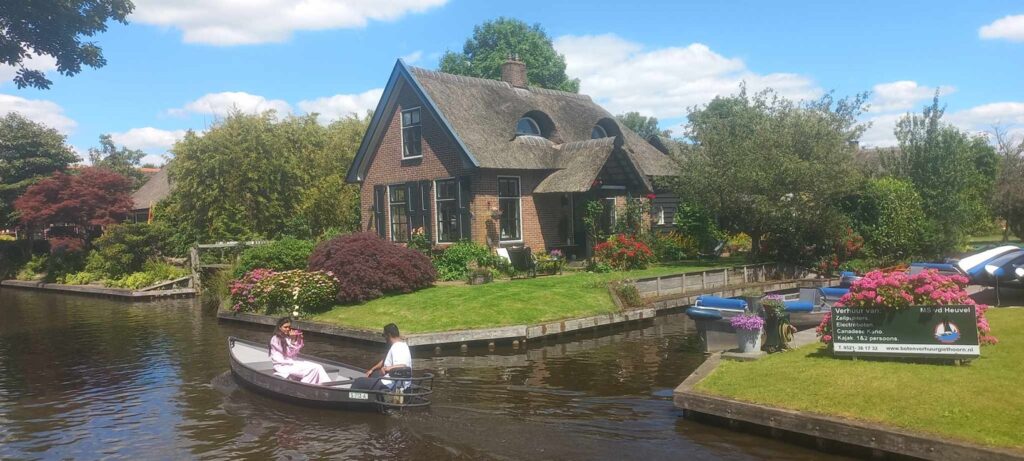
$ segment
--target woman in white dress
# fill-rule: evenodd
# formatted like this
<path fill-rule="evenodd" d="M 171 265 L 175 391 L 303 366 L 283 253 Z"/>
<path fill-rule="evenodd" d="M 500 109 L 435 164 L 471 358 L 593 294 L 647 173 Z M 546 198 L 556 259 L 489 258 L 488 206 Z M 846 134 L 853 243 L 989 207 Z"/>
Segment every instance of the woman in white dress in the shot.
<path fill-rule="evenodd" d="M 304 343 L 301 330 L 291 329 L 291 320 L 288 316 L 280 319 L 277 323 L 274 334 L 270 341 L 269 348 L 269 354 L 274 367 L 274 374 L 283 378 L 296 380 L 311 384 L 319 384 L 331 381 L 322 365 L 304 360 L 296 359 Z"/>

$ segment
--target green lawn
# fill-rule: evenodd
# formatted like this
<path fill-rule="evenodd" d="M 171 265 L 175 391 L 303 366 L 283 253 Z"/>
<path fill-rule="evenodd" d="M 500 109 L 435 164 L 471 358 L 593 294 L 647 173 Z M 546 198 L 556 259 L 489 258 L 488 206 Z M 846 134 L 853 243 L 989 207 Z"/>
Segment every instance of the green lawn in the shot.
<path fill-rule="evenodd" d="M 1002 245 L 1002 233 L 998 234 L 978 236 L 974 236 L 969 239 L 969 245 L 973 248 L 977 248 L 996 245 Z M 1023 242 L 1011 233 L 1006 244 L 1021 246 Z"/>
<path fill-rule="evenodd" d="M 698 390 L 751 402 L 830 415 L 836 415 L 926 432 L 993 446 L 1024 448 L 1024 309 L 991 309 L 987 314 L 1000 344 L 982 347 L 982 358 L 962 366 L 899 362 L 895 361 L 835 359 L 825 354 L 823 346 L 816 344 L 753 362 L 724 361 L 713 373 L 695 386 Z"/>
<path fill-rule="evenodd" d="M 354 306 L 339 306 L 325 313 L 314 316 L 310 320 L 369 330 L 379 330 L 385 323 L 394 322 L 406 333 L 418 333 L 483 328 L 523 324 L 534 324 L 551 321 L 614 312 L 616 308 L 606 288 L 607 281 L 624 278 L 639 278 L 702 270 L 717 267 L 742 264 L 741 260 L 723 259 L 718 261 L 698 263 L 694 262 L 654 266 L 645 270 L 603 274 L 579 273 L 495 282 L 483 285 L 445 285 L 432 287 L 409 294 L 389 296 Z"/>

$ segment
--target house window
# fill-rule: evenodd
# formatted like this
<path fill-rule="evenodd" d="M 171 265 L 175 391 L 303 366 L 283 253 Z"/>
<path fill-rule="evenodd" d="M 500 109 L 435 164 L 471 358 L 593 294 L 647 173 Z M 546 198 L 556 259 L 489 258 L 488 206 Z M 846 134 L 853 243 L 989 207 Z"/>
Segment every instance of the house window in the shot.
<path fill-rule="evenodd" d="M 529 117 L 521 117 L 517 123 L 516 128 L 516 135 L 527 135 L 540 136 L 541 132 L 539 127 L 535 120 Z"/>
<path fill-rule="evenodd" d="M 389 186 L 391 240 L 397 242 L 406 242 L 408 239 L 409 228 L 408 215 L 407 190 L 405 185 Z"/>
<path fill-rule="evenodd" d="M 403 148 L 403 159 L 416 158 L 422 157 L 421 126 L 421 112 L 419 107 L 402 111 L 402 126 Z"/>
<path fill-rule="evenodd" d="M 615 231 L 616 221 L 616 197 L 608 197 L 603 199 L 604 211 L 602 222 L 605 232 L 609 234 L 613 233 Z"/>
<path fill-rule="evenodd" d="M 665 212 L 664 207 L 659 206 L 658 208 L 657 206 L 657 224 L 660 225 L 664 225 L 666 224 L 665 219 Z"/>
<path fill-rule="evenodd" d="M 498 177 L 498 195 L 500 214 L 500 240 L 505 241 L 516 241 L 521 240 L 521 209 L 520 182 L 519 178 L 511 177 Z"/>
<path fill-rule="evenodd" d="M 604 128 L 599 125 L 595 125 L 592 129 L 591 136 L 592 139 L 599 139 L 608 137 L 608 136 Z"/>
<path fill-rule="evenodd" d="M 438 242 L 453 242 L 461 238 L 460 217 L 460 213 L 457 193 L 458 185 L 455 179 L 435 181 L 437 224 L 437 234 Z"/>

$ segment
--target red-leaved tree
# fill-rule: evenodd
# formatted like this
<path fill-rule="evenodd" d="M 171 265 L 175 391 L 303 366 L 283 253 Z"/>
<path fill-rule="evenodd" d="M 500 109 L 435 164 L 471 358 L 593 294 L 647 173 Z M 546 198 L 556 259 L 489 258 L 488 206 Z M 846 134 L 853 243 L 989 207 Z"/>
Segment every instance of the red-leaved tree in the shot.
<path fill-rule="evenodd" d="M 57 172 L 50 177 L 29 187 L 14 203 L 21 222 L 27 226 L 39 228 L 54 224 L 65 224 L 86 227 L 111 225 L 122 221 L 132 208 L 132 201 L 130 196 L 132 189 L 132 180 L 106 169 L 91 167 L 86 167 L 70 174 Z"/>

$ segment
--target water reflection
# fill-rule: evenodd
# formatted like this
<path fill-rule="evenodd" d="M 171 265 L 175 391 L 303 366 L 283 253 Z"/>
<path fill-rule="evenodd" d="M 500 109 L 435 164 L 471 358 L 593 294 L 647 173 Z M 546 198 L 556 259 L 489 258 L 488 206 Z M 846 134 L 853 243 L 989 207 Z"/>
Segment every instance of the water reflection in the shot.
<path fill-rule="evenodd" d="M 703 360 L 693 342 L 692 327 L 682 315 L 663 317 L 638 328 L 584 334 L 556 342 L 532 342 L 525 352 L 509 350 L 436 356 L 431 351 L 415 351 L 417 368 L 436 373 L 434 406 L 426 411 L 385 416 L 372 413 L 350 413 L 297 407 L 241 390 L 229 374 L 225 339 L 229 335 L 265 342 L 269 329 L 222 323 L 191 301 L 166 301 L 150 304 L 129 304 L 93 298 L 48 295 L 4 288 L 0 298 L 0 458 L 49 459 L 106 457 L 161 459 L 310 458 L 512 459 L 675 458 L 698 459 L 827 459 L 823 454 L 683 420 L 671 405 L 671 390 Z M 368 367 L 383 353 L 382 349 L 312 336 L 307 343 L 308 353 Z"/>

